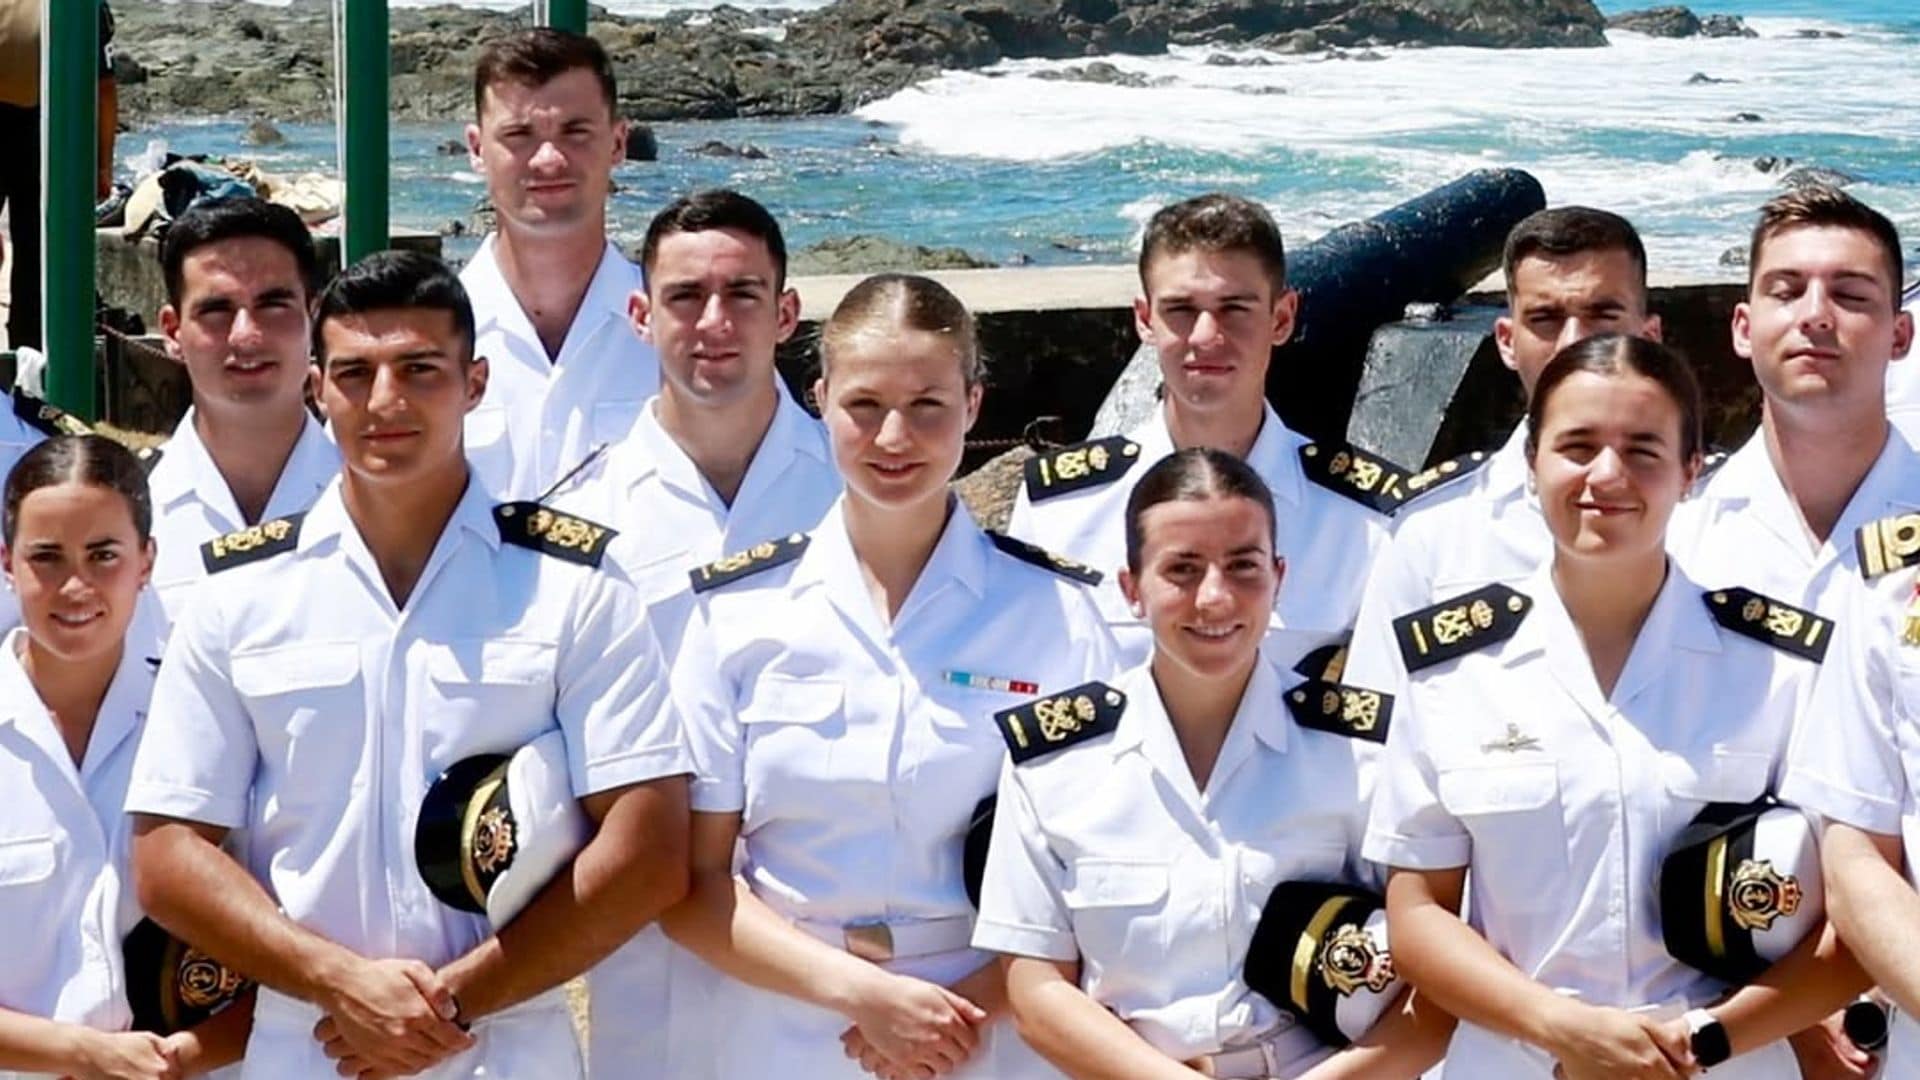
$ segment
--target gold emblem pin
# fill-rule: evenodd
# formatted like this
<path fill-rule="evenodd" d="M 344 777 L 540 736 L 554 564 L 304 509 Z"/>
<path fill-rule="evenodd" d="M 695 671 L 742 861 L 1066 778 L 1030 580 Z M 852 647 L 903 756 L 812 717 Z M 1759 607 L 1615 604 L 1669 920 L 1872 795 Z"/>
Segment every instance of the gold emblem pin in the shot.
<path fill-rule="evenodd" d="M 1522 733 L 1516 724 L 1509 722 L 1504 737 L 1482 745 L 1483 752 L 1490 753 L 1501 752 L 1516 753 L 1522 750 L 1540 749 L 1538 738 Z"/>
<path fill-rule="evenodd" d="M 1793 916 L 1800 908 L 1803 892 L 1795 876 L 1779 874 L 1768 860 L 1747 859 L 1742 862 L 1732 876 L 1727 894 L 1729 911 L 1736 925 L 1751 932 L 1768 930 L 1780 916 Z"/>

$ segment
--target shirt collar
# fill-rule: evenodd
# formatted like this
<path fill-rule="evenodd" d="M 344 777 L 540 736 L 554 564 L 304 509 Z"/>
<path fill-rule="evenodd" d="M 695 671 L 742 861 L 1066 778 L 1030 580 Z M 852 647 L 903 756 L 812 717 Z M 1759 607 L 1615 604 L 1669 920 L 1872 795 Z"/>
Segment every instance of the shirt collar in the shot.
<path fill-rule="evenodd" d="M 979 597 L 985 595 L 985 576 L 990 542 L 972 517 L 963 501 L 951 496 L 951 512 L 944 529 L 900 612 L 905 615 L 949 578 Z M 842 492 L 811 536 L 811 543 L 792 579 L 796 589 L 824 586 L 832 597 L 869 606 L 844 518 L 846 494 Z"/>
<path fill-rule="evenodd" d="M 1269 404 L 1263 401 L 1261 427 L 1246 457 L 1247 462 L 1265 480 L 1276 499 L 1289 505 L 1299 504 L 1303 493 L 1304 475 L 1299 460 L 1298 449 L 1311 441 L 1288 428 Z M 1127 436 L 1141 447 L 1140 459 L 1151 465 L 1174 452 L 1175 448 L 1167 421 L 1167 405 L 1163 400 L 1148 417 Z"/>
<path fill-rule="evenodd" d="M 1278 669 L 1262 645 L 1212 774 L 1224 778 L 1228 751 L 1243 729 L 1249 729 L 1253 738 L 1280 753 L 1289 747 L 1291 719 L 1284 707 Z M 1127 704 L 1109 748 L 1114 757 L 1136 750 L 1150 753 L 1149 738 L 1163 729 L 1173 750 L 1171 760 L 1155 762 L 1163 768 L 1186 769 L 1184 758 L 1180 755 L 1170 719 L 1151 670 L 1151 657 L 1118 679 L 1118 686 L 1127 696 Z"/>
<path fill-rule="evenodd" d="M 102 701 L 81 763 L 74 771 L 83 778 L 101 766 L 126 739 L 136 734 L 144 720 L 156 673 L 148 658 L 155 644 L 142 638 L 142 620 L 137 616 L 129 626 L 122 657 Z M 0 636 L 0 726 L 17 726 L 50 755 L 70 764 L 71 757 L 52 717 L 21 664 L 18 652 L 28 631 L 18 625 Z"/>
<path fill-rule="evenodd" d="M 1506 440 L 1495 452 L 1485 467 L 1487 493 L 1494 500 L 1503 501 L 1524 495 L 1530 470 L 1526 452 L 1526 441 L 1529 429 L 1527 421 L 1523 418 Z"/>
<path fill-rule="evenodd" d="M 497 252 L 497 234 L 489 234 L 462 276 L 476 316 L 476 335 L 494 327 L 514 336 L 534 341 L 539 339 L 500 267 Z M 577 329 L 584 334 L 594 332 L 602 318 L 625 319 L 629 297 L 643 283 L 640 269 L 625 258 L 611 241 L 607 242 L 566 338 L 571 342 Z M 567 341 L 563 341 L 561 352 L 565 355 Z"/>
<path fill-rule="evenodd" d="M 357 530 L 344 505 L 341 479 L 336 477 L 320 494 L 302 522 L 296 550 L 303 552 L 315 549 L 325 543 Z M 478 474 L 470 468 L 468 481 L 441 536 L 457 529 L 473 533 L 492 549 L 498 549 L 502 543 L 492 512 L 496 502 L 488 493 Z"/>
<path fill-rule="evenodd" d="M 150 476 L 149 485 L 156 508 L 170 508 L 192 496 L 209 505 L 237 529 L 244 525 L 227 483 L 198 434 L 195 424 L 196 412 L 191 406 L 164 445 L 161 459 Z M 303 427 L 270 495 L 263 520 L 303 510 L 339 470 L 339 452 L 325 428 L 303 408 Z"/>
<path fill-rule="evenodd" d="M 683 489 L 700 494 L 704 498 L 712 496 L 711 489 L 689 457 L 660 424 L 656 410 L 660 399 L 657 395 L 643 405 L 628 438 L 609 452 L 620 460 L 620 484 L 629 489 L 658 474 Z M 822 440 L 810 436 L 809 426 L 815 421 L 779 384 L 775 384 L 776 405 L 772 419 L 747 469 L 747 480 L 770 467 L 782 469 L 796 452 L 824 463 L 828 456 Z M 749 484 L 743 480 L 740 495 L 746 494 Z"/>
<path fill-rule="evenodd" d="M 161 460 L 154 468 L 149 480 L 150 491 L 157 508 L 169 507 L 189 496 L 208 491 L 224 492 L 228 490 L 197 432 L 195 425 L 196 410 L 190 406 L 163 446 Z"/>

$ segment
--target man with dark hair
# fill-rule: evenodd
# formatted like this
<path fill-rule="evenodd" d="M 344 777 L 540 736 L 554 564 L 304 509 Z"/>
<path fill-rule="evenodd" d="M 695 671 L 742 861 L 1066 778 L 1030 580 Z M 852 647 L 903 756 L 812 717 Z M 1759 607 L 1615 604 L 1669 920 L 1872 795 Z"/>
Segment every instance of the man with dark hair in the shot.
<path fill-rule="evenodd" d="M 1286 427 L 1264 398 L 1270 353 L 1293 333 L 1298 295 L 1286 286 L 1284 246 L 1279 229 L 1262 207 L 1237 195 L 1209 194 L 1165 207 L 1148 223 L 1140 260 L 1141 292 L 1133 307 L 1141 340 L 1156 349 L 1165 393 L 1159 410 L 1128 435 L 1094 440 L 1031 459 L 1007 529 L 1011 534 L 1114 575 L 1124 562 L 1124 509 L 1143 468 L 1176 449 L 1205 445 L 1245 458 L 1276 495 L 1279 526 L 1276 550 L 1285 556 L 1292 585 L 1280 590 L 1271 628 L 1327 640 L 1347 632 L 1356 613 L 1367 566 L 1387 535 L 1387 505 L 1367 478 L 1380 476 L 1385 463 L 1346 446 L 1311 443 Z M 1151 642 L 1150 630 L 1113 581 L 1102 584 L 1100 600 L 1127 662 L 1144 660 Z"/>
<path fill-rule="evenodd" d="M 471 454 L 483 481 L 504 497 L 533 497 L 586 458 L 593 446 L 622 439 L 659 383 L 658 361 L 625 318 L 628 297 L 642 287 L 640 271 L 607 240 L 605 218 L 613 168 L 623 159 L 627 124 L 618 116 L 610 64 L 600 44 L 582 35 L 544 28 L 518 31 L 485 46 L 475 73 L 476 121 L 465 129 L 472 165 L 485 179 L 498 224 L 462 275 L 479 321 L 479 353 L 492 361 L 493 374 L 488 396 L 466 421 Z"/>
<path fill-rule="evenodd" d="M 1369 572 L 1344 673 L 1349 683 L 1396 697 L 1404 691 L 1409 677 L 1390 625 L 1395 618 L 1492 583 L 1516 584 L 1529 578 L 1552 554 L 1553 542 L 1537 501 L 1530 491 L 1524 420 L 1497 450 L 1470 454 L 1421 472 L 1405 483 L 1415 496 L 1403 509 L 1394 533 Z M 1509 306 L 1495 322 L 1494 339 L 1503 363 L 1516 373 L 1529 400 L 1541 372 L 1560 349 L 1599 332 L 1622 332 L 1659 340 L 1661 321 L 1648 311 L 1645 249 L 1634 227 L 1616 214 L 1580 205 L 1539 210 L 1510 231 L 1502 257 Z"/>
<path fill-rule="evenodd" d="M 595 963 L 685 894 L 688 878 L 687 744 L 665 699 L 664 663 L 635 591 L 599 566 L 607 530 L 531 502 L 496 504 L 473 478 L 463 448 L 463 418 L 485 395 L 489 365 L 472 354 L 470 309 L 457 279 L 431 256 L 387 252 L 363 259 L 328 287 L 317 305 L 318 396 L 338 435 L 344 471 L 310 511 L 216 540 L 203 549 L 221 585 L 197 597 L 169 642 L 127 799 L 135 818 L 134 877 L 144 907 L 158 923 L 260 981 L 248 1072 L 289 1077 L 420 1074 L 435 1079 L 579 1075 L 581 1061 L 561 983 Z M 521 789 L 510 766 L 504 791 L 480 786 L 454 815 L 428 806 L 430 786 L 554 738 L 565 747 L 553 805 Z M 516 884 L 517 914 L 494 904 L 510 873 L 542 847 L 530 820 L 569 813 L 567 794 L 577 799 L 585 841 L 548 881 Z M 229 829 L 247 828 L 245 866 L 219 849 Z M 429 848 L 428 820 L 457 840 L 457 851 Z"/>
<path fill-rule="evenodd" d="M 193 403 L 163 448 L 148 453 L 158 552 L 152 581 L 163 633 L 207 571 L 199 546 L 213 538 L 307 509 L 339 471 L 339 452 L 304 404 L 310 380 L 308 307 L 320 272 L 309 231 L 293 210 L 251 197 L 195 206 L 171 224 L 160 251 L 168 298 L 157 317 L 168 355 L 187 372 Z"/>
<path fill-rule="evenodd" d="M 800 297 L 785 285 L 786 248 L 777 222 L 761 204 L 733 191 L 710 189 L 676 200 L 654 217 L 641 248 L 646 287 L 632 296 L 629 309 L 636 331 L 659 352 L 662 390 L 641 412 L 632 433 L 555 496 L 555 507 L 609 523 L 619 531 L 608 556 L 640 589 L 668 657 L 674 656 L 690 609 L 689 571 L 765 540 L 812 530 L 841 489 L 823 425 L 804 411 L 781 386 L 775 366 L 776 347 L 793 333 L 799 317 Z M 589 1067 L 596 1076 L 632 1077 L 637 1062 L 656 1064 L 662 1077 L 697 1076 L 712 1060 L 710 1039 L 716 1032 L 703 1003 L 713 972 L 650 926 L 590 974 Z"/>

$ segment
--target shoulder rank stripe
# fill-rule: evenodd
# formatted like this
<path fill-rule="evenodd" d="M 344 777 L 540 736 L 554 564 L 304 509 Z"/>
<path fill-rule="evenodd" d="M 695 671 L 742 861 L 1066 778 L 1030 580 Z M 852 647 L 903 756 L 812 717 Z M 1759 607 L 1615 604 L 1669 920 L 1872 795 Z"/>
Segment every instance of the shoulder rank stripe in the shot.
<path fill-rule="evenodd" d="M 994 718 L 1008 746 L 1013 763 L 1018 764 L 1114 730 L 1125 708 L 1126 695 L 1101 682 L 1093 681 L 1063 692 L 995 713 Z"/>
<path fill-rule="evenodd" d="M 1090 566 L 1054 553 L 1038 546 L 1002 533 L 989 531 L 987 535 L 993 544 L 1001 551 L 1019 560 L 1088 585 L 1097 585 L 1104 579 L 1104 573 Z"/>
<path fill-rule="evenodd" d="M 1407 671 L 1413 672 L 1438 664 L 1511 637 L 1532 607 L 1531 599 L 1506 585 L 1494 584 L 1450 599 L 1393 620 L 1393 627 Z"/>
<path fill-rule="evenodd" d="M 78 418 L 51 404 L 16 389 L 12 394 L 14 412 L 17 418 L 47 437 L 62 435 L 83 435 L 91 432 L 90 427 Z"/>
<path fill-rule="evenodd" d="M 1307 652 L 1294 666 L 1292 670 L 1305 678 L 1337 683 L 1342 679 L 1349 649 L 1349 644 L 1343 641 L 1322 645 Z"/>
<path fill-rule="evenodd" d="M 1745 588 L 1710 590 L 1703 597 L 1715 620 L 1722 626 L 1742 635 L 1817 662 L 1823 661 L 1832 634 L 1829 620 Z"/>
<path fill-rule="evenodd" d="M 595 567 L 600 565 L 608 543 L 618 535 L 618 531 L 583 518 L 557 511 L 534 501 L 517 501 L 496 506 L 493 514 L 501 540 L 506 543 L 540 552 L 568 561 Z"/>
<path fill-rule="evenodd" d="M 1287 704 L 1296 721 L 1303 727 L 1384 744 L 1389 734 L 1394 699 L 1391 694 L 1319 679 L 1310 679 L 1287 692 Z"/>
<path fill-rule="evenodd" d="M 1414 474 L 1406 479 L 1404 486 L 1408 501 L 1427 492 L 1446 486 L 1475 472 L 1491 459 L 1491 455 L 1483 451 L 1474 451 L 1447 460 Z"/>
<path fill-rule="evenodd" d="M 1383 458 L 1352 446 L 1339 443 L 1313 443 L 1302 447 L 1299 452 L 1307 479 L 1383 514 L 1393 514 L 1410 495 L 1406 486 L 1407 470 Z"/>
<path fill-rule="evenodd" d="M 1076 444 L 1032 457 L 1024 465 L 1025 486 L 1030 502 L 1037 502 L 1084 488 L 1106 484 L 1121 477 L 1139 460 L 1140 446 L 1121 435 Z"/>
<path fill-rule="evenodd" d="M 692 592 L 701 593 L 798 559 L 811 541 L 805 534 L 795 533 L 784 538 L 764 541 L 749 548 L 696 568 L 689 572 Z"/>
<path fill-rule="evenodd" d="M 255 526 L 233 532 L 204 543 L 201 547 L 204 568 L 212 574 L 293 550 L 296 546 L 301 523 L 305 516 L 305 512 L 263 522 Z"/>
<path fill-rule="evenodd" d="M 1856 531 L 1856 545 L 1862 578 L 1870 581 L 1885 574 L 1911 565 L 1920 560 L 1920 512 L 1910 512 L 1874 521 Z"/>

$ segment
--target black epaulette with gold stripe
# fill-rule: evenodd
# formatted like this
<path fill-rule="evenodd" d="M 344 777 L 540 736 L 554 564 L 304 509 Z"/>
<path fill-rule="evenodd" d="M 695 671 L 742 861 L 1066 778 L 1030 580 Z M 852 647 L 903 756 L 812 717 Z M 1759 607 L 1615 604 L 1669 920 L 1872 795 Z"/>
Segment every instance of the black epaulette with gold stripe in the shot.
<path fill-rule="evenodd" d="M 1407 499 L 1410 493 L 1405 486 L 1409 471 L 1386 459 L 1343 443 L 1311 443 L 1299 449 L 1300 459 L 1306 476 L 1315 483 L 1383 514 L 1393 514 Z"/>
<path fill-rule="evenodd" d="M 1715 620 L 1723 627 L 1742 635 L 1816 662 L 1823 661 L 1832 633 L 1832 624 L 1827 619 L 1746 588 L 1709 590 L 1703 597 Z"/>
<path fill-rule="evenodd" d="M 783 538 L 760 542 L 749 548 L 696 568 L 689 572 L 692 592 L 701 593 L 799 559 L 811 540 L 805 534 L 795 533 Z"/>
<path fill-rule="evenodd" d="M 1407 671 L 1414 672 L 1512 637 L 1533 605 L 1530 598 L 1506 585 L 1492 584 L 1395 619 L 1392 624 Z"/>
<path fill-rule="evenodd" d="M 17 389 L 12 394 L 14 412 L 17 418 L 43 435 L 49 437 L 61 435 L 82 435 L 91 433 L 91 428 L 84 422 L 52 404 L 31 396 Z"/>
<path fill-rule="evenodd" d="M 150 475 L 164 457 L 161 449 L 157 447 L 144 447 L 134 452 L 135 456 L 142 466 L 146 473 Z"/>
<path fill-rule="evenodd" d="M 1114 730 L 1125 708 L 1126 695 L 1100 681 L 1093 681 L 1054 695 L 1041 698 L 994 714 L 994 718 L 1008 746 L 1013 763 L 1019 764 Z"/>
<path fill-rule="evenodd" d="M 1885 574 L 1920 562 L 1920 512 L 1908 512 L 1881 519 L 1860 527 L 1856 533 L 1856 548 L 1861 576 L 1870 581 Z"/>
<path fill-rule="evenodd" d="M 201 546 L 203 564 L 209 575 L 294 550 L 297 545 L 300 526 L 305 516 L 304 512 L 275 519 L 210 540 Z"/>
<path fill-rule="evenodd" d="M 540 552 L 568 561 L 595 567 L 600 565 L 608 543 L 619 534 L 617 530 L 574 515 L 561 512 L 534 501 L 517 501 L 496 506 L 493 514 L 501 540 L 506 543 Z"/>
<path fill-rule="evenodd" d="M 1025 487 L 1030 502 L 1036 502 L 1075 491 L 1112 482 L 1125 474 L 1139 460 L 1140 446 L 1123 436 L 1111 436 L 1076 444 L 1035 456 L 1026 462 L 1024 468 Z"/>
<path fill-rule="evenodd" d="M 1410 501 L 1430 492 L 1444 487 L 1475 472 L 1490 460 L 1492 455 L 1484 451 L 1474 451 L 1447 460 L 1414 474 L 1406 479 L 1403 486 L 1407 494 L 1405 501 Z"/>
<path fill-rule="evenodd" d="M 1105 578 L 1102 572 L 1090 566 L 1054 553 L 1038 546 L 1002 533 L 989 531 L 987 535 L 992 543 L 1001 551 L 1021 561 L 1088 585 L 1097 585 Z"/>

